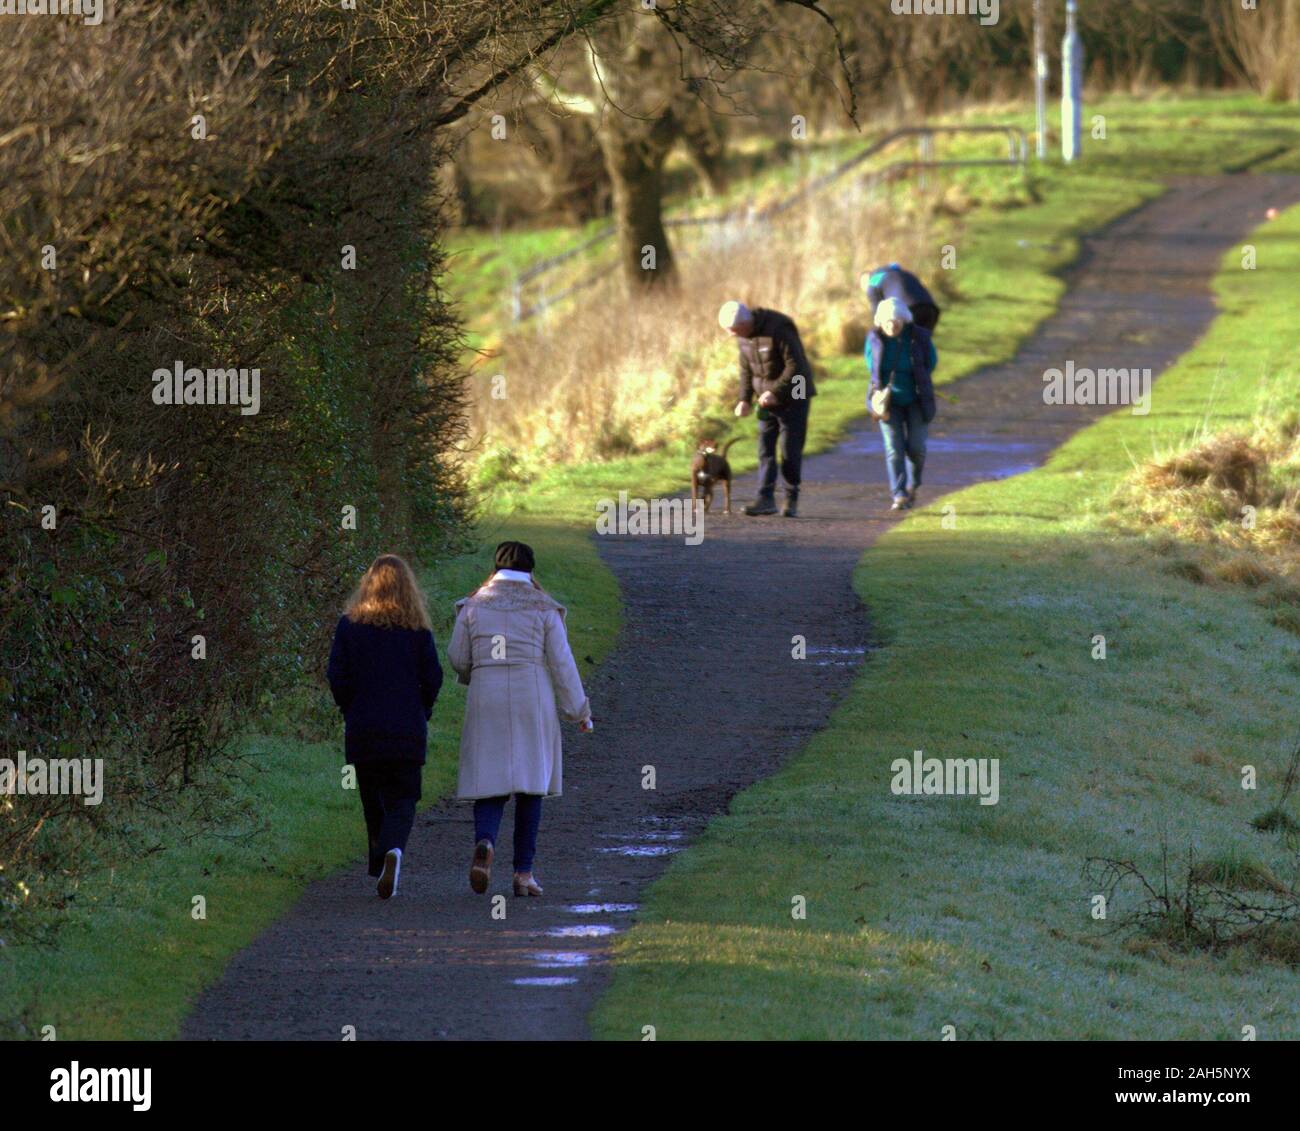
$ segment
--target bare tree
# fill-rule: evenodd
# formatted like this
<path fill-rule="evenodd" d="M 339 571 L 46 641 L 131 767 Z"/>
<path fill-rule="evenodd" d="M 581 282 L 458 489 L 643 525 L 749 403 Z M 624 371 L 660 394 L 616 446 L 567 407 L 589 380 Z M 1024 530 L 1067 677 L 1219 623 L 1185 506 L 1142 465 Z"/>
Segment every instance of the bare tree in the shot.
<path fill-rule="evenodd" d="M 556 69 L 538 63 L 529 69 L 535 87 L 565 111 L 592 116 L 611 181 L 619 257 L 625 279 L 632 288 L 660 285 L 674 278 L 674 259 L 663 221 L 663 168 L 670 151 L 681 141 L 712 191 L 720 191 L 725 184 L 723 112 L 734 112 L 734 79 L 753 70 L 756 50 L 775 29 L 773 10 L 757 3 L 724 4 L 717 0 L 681 0 L 648 8 L 635 5 L 582 31 L 581 42 L 585 46 L 584 75 L 572 86 Z M 818 13 L 823 26 L 835 30 L 834 22 L 812 2 L 783 1 Z"/>
<path fill-rule="evenodd" d="M 1278 0 L 1247 9 L 1234 0 L 1219 0 L 1216 9 L 1212 10 L 1212 23 L 1220 49 L 1233 68 L 1240 74 L 1264 97 L 1274 101 L 1300 101 L 1300 0 Z"/>

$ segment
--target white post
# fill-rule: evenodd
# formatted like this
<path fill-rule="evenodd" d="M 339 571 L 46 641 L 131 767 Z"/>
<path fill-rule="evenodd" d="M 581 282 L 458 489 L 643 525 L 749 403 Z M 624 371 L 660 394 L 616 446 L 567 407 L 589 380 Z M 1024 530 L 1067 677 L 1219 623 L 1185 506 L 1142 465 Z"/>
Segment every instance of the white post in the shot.
<path fill-rule="evenodd" d="M 1046 86 L 1048 74 L 1048 64 L 1045 46 L 1045 31 L 1042 8 L 1043 0 L 1034 0 L 1034 45 L 1033 50 L 1036 117 L 1036 156 L 1040 161 L 1046 157 Z"/>
<path fill-rule="evenodd" d="M 1084 55 L 1082 42 L 1076 27 L 1076 0 L 1067 0 L 1067 27 L 1062 46 L 1062 154 L 1065 162 L 1073 162 L 1080 154 Z"/>

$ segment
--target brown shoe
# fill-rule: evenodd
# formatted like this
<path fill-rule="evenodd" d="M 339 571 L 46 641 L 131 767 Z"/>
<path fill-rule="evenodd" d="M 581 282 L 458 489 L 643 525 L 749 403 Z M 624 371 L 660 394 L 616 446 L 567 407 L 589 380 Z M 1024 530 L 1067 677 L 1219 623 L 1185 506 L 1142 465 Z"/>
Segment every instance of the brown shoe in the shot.
<path fill-rule="evenodd" d="M 396 848 L 386 853 L 382 871 L 377 882 L 376 891 L 379 898 L 387 900 L 393 896 L 397 889 L 400 874 L 401 850 Z"/>
<path fill-rule="evenodd" d="M 513 883 L 515 896 L 527 896 L 534 897 L 542 895 L 543 890 L 531 873 L 522 875 L 515 872 Z"/>
<path fill-rule="evenodd" d="M 485 893 L 489 885 L 491 876 L 491 866 L 494 852 L 493 843 L 485 839 L 480 841 L 476 844 L 469 874 L 470 886 L 475 893 L 481 894 Z"/>

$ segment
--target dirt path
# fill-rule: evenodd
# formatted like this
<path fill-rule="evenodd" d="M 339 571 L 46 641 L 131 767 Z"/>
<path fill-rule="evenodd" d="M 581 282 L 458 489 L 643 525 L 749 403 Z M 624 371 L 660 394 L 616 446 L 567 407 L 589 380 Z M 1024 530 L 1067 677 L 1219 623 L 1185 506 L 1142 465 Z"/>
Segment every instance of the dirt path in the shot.
<path fill-rule="evenodd" d="M 293 910 L 235 958 L 220 981 L 200 997 L 182 1031 L 187 1038 L 339 1040 L 343 1025 L 356 1025 L 358 1039 L 579 1038 L 587 1035 L 586 1016 L 605 982 L 610 937 L 633 922 L 639 892 L 736 792 L 778 768 L 825 721 L 866 653 L 869 619 L 850 586 L 851 571 L 862 552 L 891 522 L 877 432 L 864 426 L 835 451 L 806 461 L 803 515 L 797 520 L 712 516 L 703 545 L 686 548 L 680 539 L 610 538 L 599 549 L 626 594 L 627 627 L 614 654 L 588 684 L 601 725 L 589 739 L 566 730 L 566 794 L 544 808 L 537 871 L 547 893 L 543 900 L 508 900 L 505 921 L 491 920 L 489 900 L 470 893 L 465 877 L 473 831 L 467 806 L 443 803 L 417 819 L 397 900 L 376 901 L 361 864 L 311 885 Z M 1061 308 L 1011 363 L 982 372 L 954 386 L 959 404 L 939 403 L 922 501 L 973 482 L 1025 471 L 1101 410 L 1044 406 L 1041 373 L 1069 358 L 1089 367 L 1151 367 L 1157 375 L 1193 343 L 1214 316 L 1208 285 L 1223 251 L 1262 219 L 1265 207 L 1300 201 L 1300 177 L 1244 176 L 1174 181 L 1169 193 L 1088 240 Z M 511 810 L 507 811 L 492 891 L 507 891 Z M 790 660 L 792 635 L 807 637 L 809 660 Z M 657 790 L 640 788 L 644 765 L 656 768 Z"/>

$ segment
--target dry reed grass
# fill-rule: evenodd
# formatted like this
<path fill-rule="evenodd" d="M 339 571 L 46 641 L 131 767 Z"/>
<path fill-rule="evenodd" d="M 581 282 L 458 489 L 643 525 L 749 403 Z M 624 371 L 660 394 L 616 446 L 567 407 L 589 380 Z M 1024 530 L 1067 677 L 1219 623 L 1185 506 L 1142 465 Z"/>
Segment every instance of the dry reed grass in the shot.
<path fill-rule="evenodd" d="M 894 259 L 914 263 L 926 258 L 930 196 L 908 188 L 887 204 L 882 190 L 851 189 L 837 196 L 816 199 L 769 226 L 724 225 L 678 237 L 680 284 L 671 290 L 627 297 L 618 279 L 607 279 L 564 308 L 504 334 L 501 349 L 477 368 L 472 416 L 479 481 L 528 480 L 549 466 L 646 452 L 727 429 L 738 385 L 735 345 L 716 326 L 717 307 L 730 298 L 784 311 L 796 320 L 817 373 L 818 358 L 860 351 L 869 316 L 855 281 L 862 268 Z"/>
<path fill-rule="evenodd" d="M 1300 461 L 1300 416 L 1293 412 L 1275 420 L 1261 421 L 1250 431 L 1230 431 L 1201 436 L 1183 449 L 1157 457 L 1136 469 L 1117 490 L 1112 501 L 1115 522 L 1153 535 L 1151 546 L 1169 559 L 1168 571 L 1198 583 L 1220 582 L 1258 589 L 1257 602 L 1274 609 L 1274 624 L 1300 633 Z"/>

